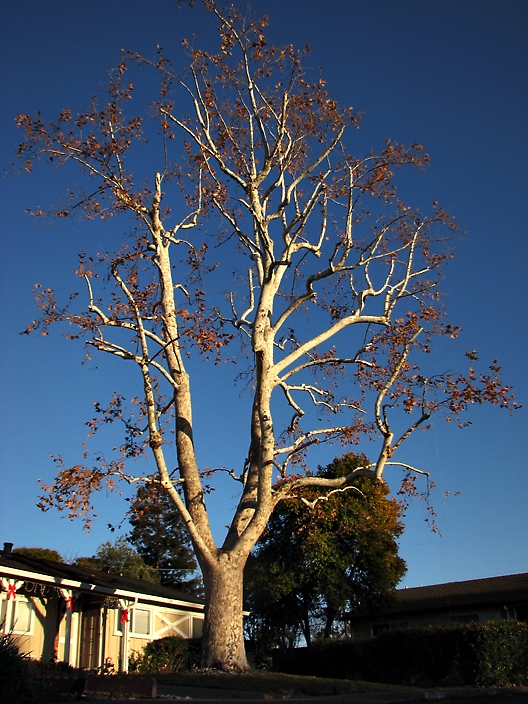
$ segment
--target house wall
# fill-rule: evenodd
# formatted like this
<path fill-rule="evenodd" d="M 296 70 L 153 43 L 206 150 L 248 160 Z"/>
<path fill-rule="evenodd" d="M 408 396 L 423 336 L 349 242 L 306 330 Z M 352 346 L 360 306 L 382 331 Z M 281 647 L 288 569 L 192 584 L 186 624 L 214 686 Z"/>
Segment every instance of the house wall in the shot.
<path fill-rule="evenodd" d="M 104 645 L 104 659 L 110 658 L 116 671 L 118 670 L 121 656 L 121 634 L 116 635 L 115 623 L 119 613 L 119 609 L 107 608 L 105 620 Z"/>
<path fill-rule="evenodd" d="M 454 623 L 467 623 L 475 621 L 484 622 L 511 617 L 510 609 L 505 611 L 497 606 L 465 606 L 465 607 L 440 609 L 416 612 L 400 612 L 375 620 L 365 619 L 352 621 L 350 635 L 355 638 L 369 637 L 377 635 L 383 631 L 404 628 L 450 625 Z"/>
<path fill-rule="evenodd" d="M 62 661 L 67 661 L 73 666 L 78 666 L 79 652 L 79 637 L 80 613 L 74 610 L 71 615 L 71 626 L 70 637 L 69 656 L 67 656 L 66 640 L 67 622 L 67 614 L 63 600 L 57 604 L 58 614 L 58 618 L 60 619 L 57 642 L 57 660 Z"/>
<path fill-rule="evenodd" d="M 154 640 L 175 635 L 185 638 L 201 637 L 203 625 L 203 616 L 178 609 L 171 609 L 167 607 L 139 602 L 129 607 L 128 637 L 128 654 L 129 658 L 133 653 L 142 653 L 147 644 Z M 121 608 L 108 609 L 106 622 L 105 641 L 105 658 L 110 657 L 116 669 L 120 669 L 123 632 L 123 624 L 120 624 Z M 141 613 L 140 618 L 136 617 L 138 609 Z M 148 619 L 144 616 L 148 611 Z"/>
<path fill-rule="evenodd" d="M 36 659 L 48 660 L 54 656 L 58 617 L 57 612 L 57 600 L 49 598 L 46 602 L 41 598 L 17 593 L 16 598 L 8 600 L 5 592 L 0 594 L 0 622 L 5 622 L 3 631 L 12 633 L 21 652 L 26 653 Z"/>

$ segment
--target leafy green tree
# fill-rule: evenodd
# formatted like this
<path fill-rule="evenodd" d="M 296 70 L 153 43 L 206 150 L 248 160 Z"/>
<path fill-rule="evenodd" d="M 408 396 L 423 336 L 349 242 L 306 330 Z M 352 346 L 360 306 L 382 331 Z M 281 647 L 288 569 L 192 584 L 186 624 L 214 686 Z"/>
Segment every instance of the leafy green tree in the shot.
<path fill-rule="evenodd" d="M 62 563 L 64 560 L 58 551 L 49 548 L 31 547 L 20 547 L 13 550 L 14 554 L 22 555 L 27 557 L 52 561 Z"/>
<path fill-rule="evenodd" d="M 309 644 L 315 633 L 322 632 L 326 638 L 332 636 L 334 623 L 342 609 L 355 610 L 383 611 L 390 608 L 395 588 L 405 573 L 405 562 L 398 554 L 397 539 L 405 528 L 401 521 L 402 507 L 398 501 L 387 497 L 389 490 L 384 483 L 375 483 L 359 477 L 352 486 L 332 492 L 323 497 L 313 489 L 306 489 L 301 498 L 283 502 L 272 516 L 247 569 L 248 595 L 247 605 L 252 611 L 252 624 L 253 637 L 285 647 L 292 644 L 301 632 Z M 370 464 L 366 456 L 350 453 L 319 469 L 315 476 L 332 479 L 349 475 L 354 470 Z"/>
<path fill-rule="evenodd" d="M 161 489 L 158 483 L 150 483 L 139 487 L 127 514 L 132 530 L 127 539 L 135 548 L 146 564 L 158 571 L 161 584 L 176 589 L 198 594 L 201 586 L 200 580 L 192 576 L 197 570 L 197 565 L 193 555 L 190 539 L 183 522 L 182 518 L 167 493 Z"/>
<path fill-rule="evenodd" d="M 142 557 L 127 542 L 126 538 L 122 536 L 116 539 L 114 543 L 109 541 L 102 544 L 98 547 L 95 556 L 89 558 L 83 557 L 79 558 L 74 562 L 78 566 L 103 571 L 122 576 L 145 580 L 155 583 L 160 583 L 158 572 L 154 569 L 146 564 Z"/>
<path fill-rule="evenodd" d="M 89 570 L 94 571 L 101 571 L 102 569 L 101 565 L 99 564 L 98 559 L 94 556 L 90 557 L 84 556 L 73 558 L 73 565 Z"/>

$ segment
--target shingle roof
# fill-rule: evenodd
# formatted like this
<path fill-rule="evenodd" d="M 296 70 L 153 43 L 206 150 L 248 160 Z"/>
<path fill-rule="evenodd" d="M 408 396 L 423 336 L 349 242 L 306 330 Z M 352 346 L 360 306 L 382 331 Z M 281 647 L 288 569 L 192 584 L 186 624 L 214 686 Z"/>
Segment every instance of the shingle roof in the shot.
<path fill-rule="evenodd" d="M 401 589 L 397 590 L 396 594 L 397 604 L 394 611 L 419 610 L 450 606 L 458 606 L 489 603 L 520 601 L 528 602 L 528 573 L 472 580 L 420 587 Z"/>
<path fill-rule="evenodd" d="M 150 596 L 175 601 L 187 602 L 190 606 L 196 604 L 195 608 L 203 608 L 204 600 L 189 594 L 143 580 L 125 577 L 57 562 L 29 557 L 15 553 L 6 554 L 2 553 L 0 557 L 0 571 L 31 573 L 36 581 L 45 581 L 59 584 L 65 580 L 80 583 L 88 588 L 89 585 L 95 585 L 104 589 L 104 591 L 136 593 L 144 598 Z"/>

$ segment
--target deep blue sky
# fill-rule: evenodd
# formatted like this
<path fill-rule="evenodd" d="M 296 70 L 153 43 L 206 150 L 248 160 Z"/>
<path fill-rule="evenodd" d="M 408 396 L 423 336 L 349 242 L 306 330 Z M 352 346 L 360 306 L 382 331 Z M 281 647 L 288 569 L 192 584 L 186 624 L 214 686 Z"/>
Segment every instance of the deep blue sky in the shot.
<path fill-rule="evenodd" d="M 523 408 L 512 417 L 494 408 L 478 409 L 469 415 L 475 423 L 465 432 L 442 423 L 417 438 L 400 457 L 431 472 L 439 487 L 435 501 L 442 538 L 427 531 L 424 506 L 415 503 L 409 512 L 400 550 L 410 570 L 403 584 L 412 586 L 527 571 L 528 565 L 528 477 L 525 446 L 528 435 L 527 331 L 528 179 L 528 4 L 523 0 L 325 0 L 257 0 L 251 5 L 256 13 L 269 12 L 269 39 L 274 43 L 310 44 L 309 66 L 321 69 L 331 96 L 363 113 L 362 127 L 347 147 L 359 156 L 382 145 L 386 137 L 406 143 L 423 142 L 432 160 L 426 174 L 410 176 L 404 183 L 404 199 L 426 205 L 438 199 L 469 235 L 457 246 L 457 259 L 448 269 L 444 289 L 452 320 L 464 328 L 455 350 L 478 349 L 484 362 L 499 357 L 506 380 L 514 385 Z M 50 481 L 55 470 L 49 453 L 62 453 L 71 464 L 79 460 L 85 422 L 96 401 L 127 378 L 118 364 L 101 359 L 97 370 L 81 366 L 83 347 L 66 342 L 58 331 L 47 338 L 18 335 L 35 314 L 31 287 L 37 282 L 67 291 L 76 284 L 71 273 L 87 233 L 98 243 L 106 234 L 99 224 L 35 223 L 24 208 L 56 202 L 65 185 L 64 176 L 47 167 L 31 174 L 2 177 L 0 210 L 3 247 L 1 262 L 1 301 L 0 542 L 54 548 L 67 557 L 92 554 L 99 543 L 114 537 L 105 526 L 120 521 L 127 504 L 119 497 L 100 498 L 99 518 L 90 534 L 83 533 L 81 524 L 36 509 L 37 477 Z M 182 37 L 211 38 L 215 23 L 198 7 L 179 10 L 169 0 L 1 1 L 1 166 L 8 171 L 18 139 L 13 118 L 18 113 L 41 113 L 52 120 L 64 106 L 82 110 L 119 60 L 121 46 L 152 56 L 158 43 L 179 63 Z M 207 380 L 197 382 L 194 391 L 204 400 L 196 406 L 196 440 L 203 465 L 232 464 L 245 456 L 247 428 L 237 410 L 227 413 L 222 388 L 207 386 Z M 228 485 L 211 496 L 212 521 L 219 537 L 229 517 L 234 489 Z M 315 460 L 323 465 L 339 450 L 327 447 Z M 460 496 L 444 500 L 444 491 L 461 492 Z M 387 476 L 396 489 L 397 476 Z"/>

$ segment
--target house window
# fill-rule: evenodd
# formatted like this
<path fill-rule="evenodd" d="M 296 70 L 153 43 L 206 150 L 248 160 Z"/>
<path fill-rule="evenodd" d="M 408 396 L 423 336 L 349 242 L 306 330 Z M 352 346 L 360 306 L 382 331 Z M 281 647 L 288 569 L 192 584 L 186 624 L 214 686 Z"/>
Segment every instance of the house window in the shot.
<path fill-rule="evenodd" d="M 476 612 L 472 614 L 463 614 L 455 615 L 450 617 L 450 621 L 454 623 L 464 624 L 468 624 L 476 621 L 477 623 L 479 620 L 479 616 Z"/>
<path fill-rule="evenodd" d="M 401 621 L 397 622 L 386 622 L 382 623 L 372 624 L 371 629 L 372 636 L 377 636 L 384 632 L 391 630 L 395 630 L 399 629 L 408 628 L 409 624 L 408 621 Z"/>
<path fill-rule="evenodd" d="M 143 607 L 133 607 L 129 609 L 129 635 L 133 637 L 150 637 L 152 629 L 152 614 L 151 610 Z M 123 625 L 121 622 L 121 616 L 122 610 L 120 609 L 116 611 L 116 626 L 115 631 L 116 635 L 121 635 L 123 631 Z"/>
<path fill-rule="evenodd" d="M 500 611 L 486 611 L 486 612 L 463 614 L 454 615 L 450 617 L 450 621 L 455 623 L 466 624 L 473 622 L 479 622 L 483 623 L 489 621 L 493 621 L 500 620 L 501 616 Z"/>
<path fill-rule="evenodd" d="M 149 636 L 151 631 L 151 610 L 136 607 L 132 611 L 131 625 L 130 632 L 133 634 L 140 636 Z"/>
<path fill-rule="evenodd" d="M 13 608 L 11 615 L 10 623 L 5 624 L 5 628 L 6 632 L 10 631 L 16 634 L 22 634 L 31 635 L 33 626 L 33 604 L 25 599 L 18 597 L 13 604 Z M 2 600 L 1 604 L 0 623 L 4 623 L 7 613 L 7 600 Z"/>

